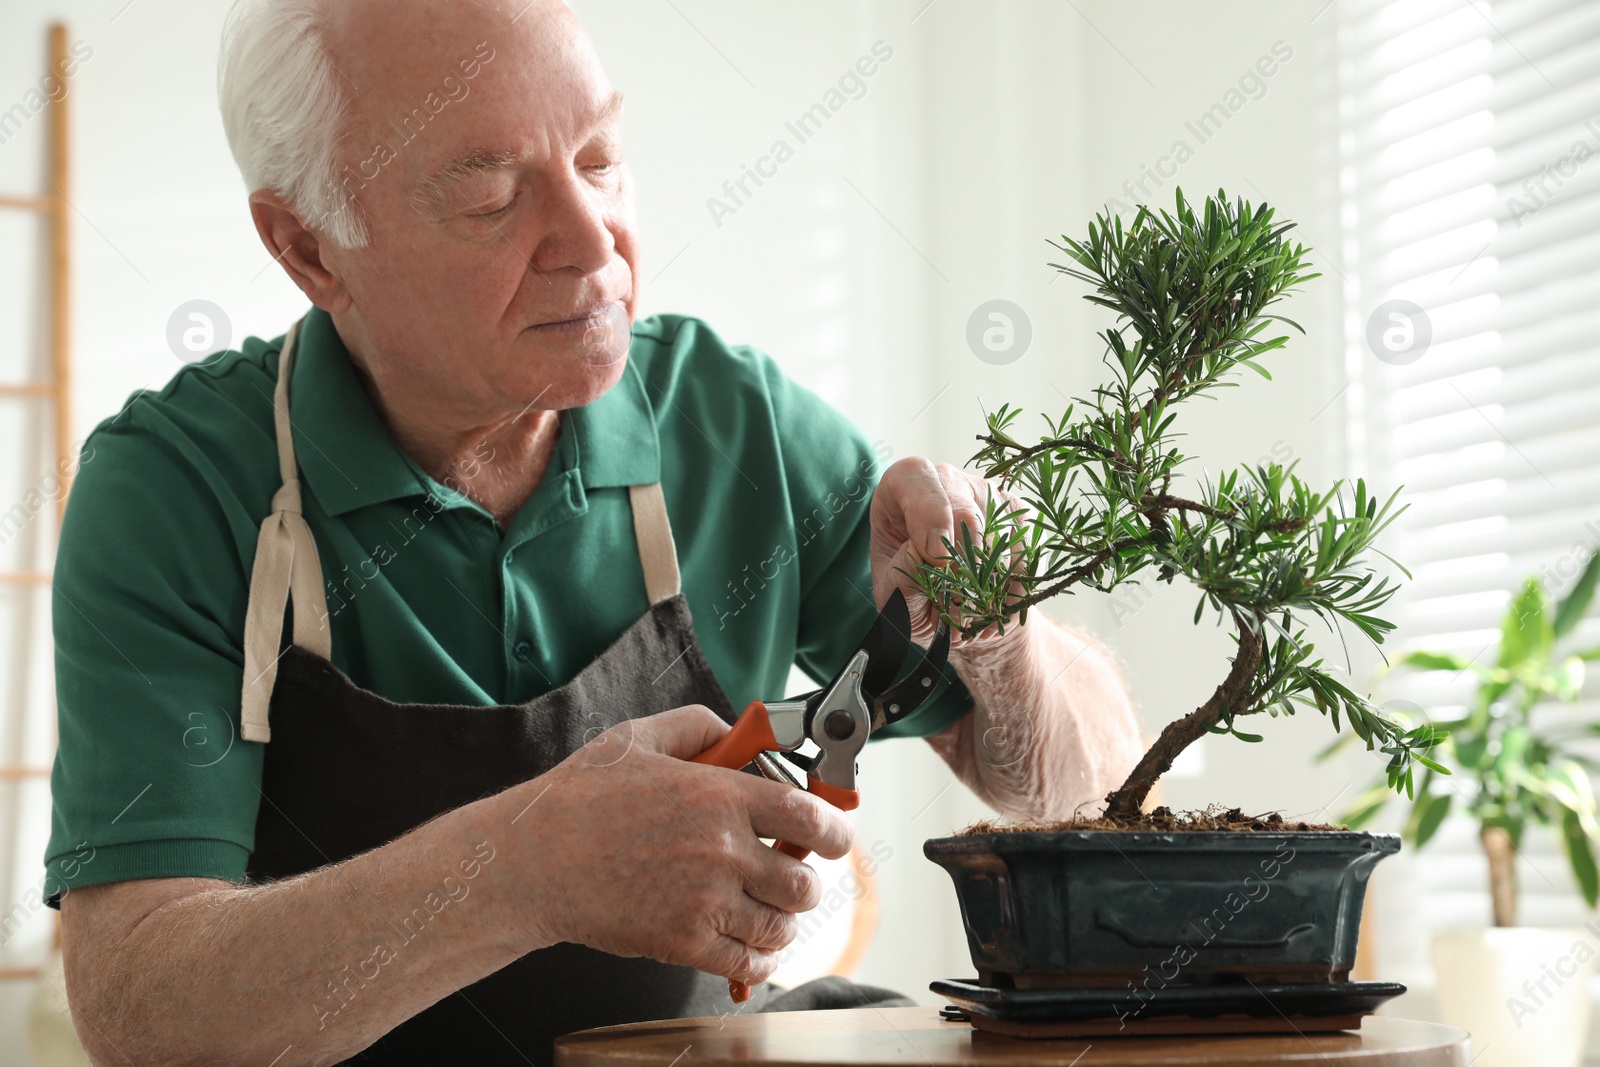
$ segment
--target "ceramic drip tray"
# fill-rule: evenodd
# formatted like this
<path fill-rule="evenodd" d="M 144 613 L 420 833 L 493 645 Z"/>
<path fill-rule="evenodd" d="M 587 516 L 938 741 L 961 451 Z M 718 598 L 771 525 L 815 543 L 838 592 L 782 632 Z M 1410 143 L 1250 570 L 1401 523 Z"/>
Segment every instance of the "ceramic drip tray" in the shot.
<path fill-rule="evenodd" d="M 1114 987 L 1010 989 L 984 985 L 972 980 L 942 980 L 931 983 L 930 989 L 954 1003 L 978 1029 L 1019 1037 L 1046 1038 L 1129 1035 L 1250 1033 L 1255 1032 L 1314 1032 L 1360 1028 L 1360 1019 L 1407 990 L 1401 983 L 1373 981 L 1283 984 L 1250 983 L 1204 986 L 1171 986 L 1153 992 L 1128 986 Z"/>

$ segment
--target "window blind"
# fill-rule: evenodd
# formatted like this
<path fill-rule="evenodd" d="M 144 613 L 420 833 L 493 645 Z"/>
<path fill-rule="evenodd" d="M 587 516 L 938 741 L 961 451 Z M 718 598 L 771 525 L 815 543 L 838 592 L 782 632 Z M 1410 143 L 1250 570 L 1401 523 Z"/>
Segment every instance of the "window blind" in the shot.
<path fill-rule="evenodd" d="M 1383 482 L 1405 485 L 1411 508 L 1400 534 L 1416 577 L 1402 611 L 1405 638 L 1455 644 L 1470 655 L 1493 637 L 1510 590 L 1522 576 L 1544 570 L 1554 585 L 1572 577 L 1600 535 L 1600 236 L 1600 5 L 1569 0 L 1476 3 L 1407 1 L 1355 5 L 1342 30 L 1342 216 L 1345 224 L 1351 375 L 1361 387 L 1358 454 Z M 1379 342 L 1369 344 L 1376 312 Z"/>
<path fill-rule="evenodd" d="M 1385 487 L 1403 486 L 1411 506 L 1385 547 L 1415 575 L 1393 607 L 1398 648 L 1442 648 L 1492 664 L 1502 615 L 1513 591 L 1531 574 L 1562 594 L 1600 542 L 1600 4 L 1578 0 L 1345 0 L 1339 6 L 1339 189 L 1344 261 L 1350 448 L 1354 467 Z M 1488 924 L 1486 876 L 1473 825 L 1451 822 L 1420 856 L 1401 856 L 1378 882 L 1404 889 L 1379 900 L 1381 967 L 1413 985 L 1428 986 L 1427 939 L 1434 929 Z M 1531 834 L 1518 869 L 1525 924 L 1546 925 L 1588 918 L 1554 843 Z M 1382 696 L 1442 714 L 1461 708 L 1472 691 L 1472 679 L 1398 673 L 1382 682 Z M 1583 648 L 1600 644 L 1600 622 L 1589 620 L 1576 635 Z"/>

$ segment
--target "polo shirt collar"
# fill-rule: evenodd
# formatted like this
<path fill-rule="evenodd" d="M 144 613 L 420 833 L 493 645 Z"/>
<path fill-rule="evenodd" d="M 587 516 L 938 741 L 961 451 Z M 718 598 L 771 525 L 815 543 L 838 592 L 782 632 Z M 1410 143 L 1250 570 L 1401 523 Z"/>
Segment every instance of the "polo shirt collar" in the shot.
<path fill-rule="evenodd" d="M 437 494 L 446 499 L 456 496 L 427 475 L 393 438 L 359 380 L 330 316 L 322 309 L 310 310 L 300 331 L 290 386 L 291 431 L 302 476 L 328 515 L 338 515 L 384 501 Z M 653 483 L 660 478 L 659 441 L 654 414 L 631 351 L 622 378 L 602 396 L 586 406 L 565 411 L 553 463 L 570 462 L 586 489 Z"/>

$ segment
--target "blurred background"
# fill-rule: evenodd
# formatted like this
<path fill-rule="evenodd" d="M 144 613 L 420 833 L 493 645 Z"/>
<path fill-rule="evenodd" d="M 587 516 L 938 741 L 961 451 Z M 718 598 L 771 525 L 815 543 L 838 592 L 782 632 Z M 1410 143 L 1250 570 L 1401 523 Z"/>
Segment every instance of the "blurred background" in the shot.
<path fill-rule="evenodd" d="M 626 132 L 645 246 L 644 310 L 699 315 L 730 340 L 757 345 L 899 455 L 964 463 L 989 410 L 1004 402 L 1055 415 L 1099 380 L 1102 326 L 1046 240 L 1083 233 L 1094 212 L 1172 206 L 1175 189 L 1267 201 L 1295 223 L 1321 274 L 1281 308 L 1306 330 L 1268 361 L 1276 381 L 1256 379 L 1182 416 L 1194 471 L 1290 459 L 1313 484 L 1360 475 L 1385 492 L 1404 483 L 1411 509 L 1386 548 L 1413 569 L 1395 643 L 1493 659 L 1501 614 L 1523 578 L 1540 574 L 1558 596 L 1600 541 L 1600 352 L 1600 98 L 1600 5 L 1590 0 L 1229 0 L 831 0 L 755 5 L 727 0 L 573 0 L 627 104 Z M 9 0 L 0 11 L 0 195 L 65 195 L 71 296 L 69 446 L 141 388 L 157 388 L 182 365 L 169 343 L 169 319 L 191 300 L 215 305 L 215 346 L 282 334 L 306 303 L 259 245 L 217 113 L 214 71 L 224 0 Z M 0 910 L 0 1061 L 23 1063 L 28 1012 L 54 938 L 54 915 L 38 906 L 54 725 L 46 586 L 61 471 L 50 397 L 13 389 L 0 399 Z M 820 973 L 839 961 L 857 915 L 877 925 L 855 976 L 936 1002 L 927 981 L 972 973 L 948 880 L 921 855 L 921 843 L 987 814 L 924 744 L 905 741 L 870 748 L 859 834 L 874 856 L 874 899 L 844 865 L 828 869 L 830 919 L 799 944 L 788 976 Z M 1315 761 L 1334 733 L 1314 712 L 1264 723 L 1265 745 L 1208 737 L 1167 780 L 1165 801 L 1176 808 L 1222 803 L 1309 819 L 1337 817 L 1370 783 L 1381 763 L 1356 749 Z M 1489 923 L 1486 875 L 1473 822 L 1451 817 L 1428 848 L 1386 861 L 1375 876 L 1366 949 L 1369 972 L 1413 987 L 1392 1010 L 1426 1018 L 1436 1010 L 1427 944 L 1434 930 Z M 1164 586 L 1056 601 L 1050 609 L 1115 649 L 1150 732 L 1201 702 L 1220 679 L 1231 647 L 1222 632 L 1191 625 L 1193 590 Z M 52 224 L 24 208 L 0 211 L 0 384 L 51 380 Z M 1530 833 L 1518 859 L 1527 925 L 1574 925 L 1590 918 L 1554 837 Z M 1426 715 L 1466 699 L 1450 682 L 1384 678 L 1378 698 Z M 70 184 L 50 184 L 51 95 L 70 112 Z M 61 20 L 77 64 L 69 79 L 46 86 L 46 25 Z M 737 201 L 726 192 L 781 139 L 794 154 Z M 1333 644 L 1331 657 L 1371 686 L 1377 656 Z M 785 125 L 822 101 L 831 117 L 802 144 Z M 871 77 L 840 80 L 866 54 L 881 60 Z M 1586 700 L 1561 713 L 1589 717 Z"/>

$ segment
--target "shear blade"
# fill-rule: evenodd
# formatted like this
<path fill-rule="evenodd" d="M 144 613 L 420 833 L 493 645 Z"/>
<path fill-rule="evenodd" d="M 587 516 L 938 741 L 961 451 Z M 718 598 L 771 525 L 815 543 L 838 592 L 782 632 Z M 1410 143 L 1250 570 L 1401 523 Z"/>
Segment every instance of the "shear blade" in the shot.
<path fill-rule="evenodd" d="M 899 675 L 913 647 L 910 637 L 911 625 L 908 605 L 902 590 L 896 589 L 885 604 L 857 650 L 865 650 L 868 654 L 868 666 L 862 681 L 862 691 L 870 699 L 890 685 Z"/>
<path fill-rule="evenodd" d="M 868 664 L 861 688 L 867 699 L 893 681 L 911 646 L 909 612 L 903 593 L 896 590 L 857 645 L 845 659 L 845 663 L 826 685 L 814 690 L 787 698 L 792 701 L 803 701 L 812 706 L 839 683 L 857 652 L 865 651 L 868 655 Z"/>
<path fill-rule="evenodd" d="M 874 731 L 903 718 L 922 704 L 938 689 L 943 679 L 943 669 L 948 659 L 951 637 L 948 624 L 941 620 L 936 634 L 927 651 L 918 656 L 911 672 L 901 681 L 873 700 Z"/>

